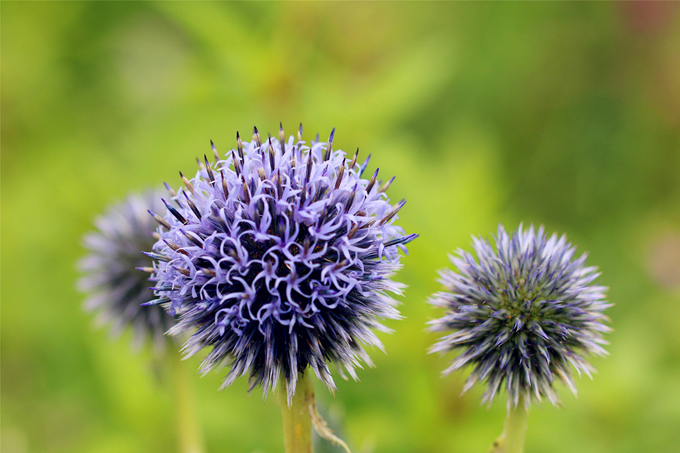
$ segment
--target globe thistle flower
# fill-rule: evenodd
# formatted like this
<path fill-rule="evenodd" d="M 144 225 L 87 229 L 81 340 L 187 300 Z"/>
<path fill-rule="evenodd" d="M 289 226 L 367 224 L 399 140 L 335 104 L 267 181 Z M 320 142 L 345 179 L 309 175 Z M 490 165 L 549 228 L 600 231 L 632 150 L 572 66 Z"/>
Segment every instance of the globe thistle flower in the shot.
<path fill-rule="evenodd" d="M 500 224 L 493 248 L 486 240 L 475 238 L 472 243 L 477 257 L 460 250 L 457 257 L 450 257 L 459 273 L 447 269 L 440 272 L 445 291 L 433 295 L 430 302 L 446 309 L 447 315 L 430 323 L 432 332 L 453 331 L 432 347 L 432 352 L 463 350 L 444 373 L 449 373 L 467 366 L 474 367 L 463 390 L 469 390 L 477 381 L 487 384 L 482 401 L 490 403 L 502 387 L 508 392 L 508 405 L 516 407 L 522 400 L 527 407 L 533 398 L 539 401 L 545 396 L 554 404 L 559 403 L 553 385 L 556 380 L 564 382 L 576 394 L 571 375 L 571 367 L 590 376 L 593 369 L 584 359 L 583 354 L 605 355 L 603 334 L 611 329 L 604 324 L 608 319 L 602 312 L 611 305 L 605 301 L 606 288 L 593 284 L 599 275 L 595 267 L 585 267 L 586 253 L 575 259 L 575 248 L 564 237 L 546 236 L 543 228 L 523 230 L 522 225 L 510 236 Z"/>
<path fill-rule="evenodd" d="M 134 344 L 136 348 L 140 347 L 145 338 L 151 337 L 156 348 L 162 348 L 165 340 L 164 334 L 174 323 L 173 318 L 160 307 L 144 307 L 140 305 L 153 297 L 148 273 L 152 270 L 152 260 L 141 252 L 150 249 L 157 240 L 151 235 L 157 224 L 148 215 L 147 210 L 161 208 L 160 191 L 148 191 L 142 194 L 131 194 L 123 201 L 109 207 L 106 212 L 95 220 L 97 230 L 84 236 L 84 245 L 90 253 L 79 262 L 79 268 L 84 274 L 78 283 L 80 289 L 89 294 L 85 304 L 86 311 L 99 311 L 98 322 L 102 324 L 111 324 L 111 331 L 114 336 L 119 335 L 125 327 L 131 326 L 134 332 Z"/>
<path fill-rule="evenodd" d="M 290 404 L 299 374 L 310 367 L 329 388 L 335 388 L 328 366 L 331 361 L 354 378 L 361 360 L 371 365 L 364 345 L 383 347 L 372 330 L 387 331 L 379 320 L 399 318 L 396 303 L 387 293 L 401 294 L 404 285 L 389 279 L 400 267 L 398 249 L 406 251 L 405 244 L 415 238 L 393 224 L 405 200 L 392 207 L 385 193 L 394 178 L 380 186 L 377 169 L 370 179 L 361 179 L 369 160 L 357 165 L 358 150 L 351 159 L 342 151 L 332 149 L 333 131 L 328 142 L 312 141 L 311 146 L 302 141 L 302 125 L 296 138 L 285 139 L 282 127 L 277 138 L 262 140 L 256 127 L 251 142 L 243 142 L 237 133 L 237 146 L 222 159 L 212 145 L 216 163 L 210 163 L 205 155 L 196 176 L 191 180 L 181 175 L 185 188 L 171 195 L 164 218 L 156 214 L 160 238 L 149 255 L 154 259 L 156 303 L 179 315 L 178 323 L 169 332 L 174 335 L 191 334 L 182 350 L 189 357 L 205 348 L 210 350 L 200 366 L 203 373 L 228 364 L 230 368 L 221 388 L 229 386 L 237 377 L 249 374 L 252 388 L 261 384 L 264 395 L 282 377 L 286 382 Z"/>

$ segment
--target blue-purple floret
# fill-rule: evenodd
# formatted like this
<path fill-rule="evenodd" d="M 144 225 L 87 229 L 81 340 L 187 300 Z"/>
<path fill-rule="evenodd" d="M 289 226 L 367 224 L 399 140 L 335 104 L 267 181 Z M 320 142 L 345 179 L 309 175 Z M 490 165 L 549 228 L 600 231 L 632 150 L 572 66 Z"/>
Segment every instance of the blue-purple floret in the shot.
<path fill-rule="evenodd" d="M 333 134 L 328 142 L 311 142 L 311 146 L 302 140 L 301 127 L 296 141 L 292 136 L 285 142 L 282 129 L 278 139 L 261 140 L 256 129 L 251 142 L 237 141 L 237 147 L 221 159 L 213 145 L 216 164 L 205 159 L 193 180 L 184 179 L 185 187 L 166 201 L 167 210 L 157 231 L 161 238 L 154 247 L 156 303 L 179 315 L 179 323 L 169 331 L 174 335 L 191 334 L 182 351 L 189 357 L 206 348 L 210 350 L 200 366 L 203 373 L 226 365 L 230 368 L 221 388 L 231 385 L 238 376 L 250 375 L 251 388 L 262 385 L 264 395 L 283 377 L 290 399 L 294 393 L 298 374 L 311 367 L 317 377 L 333 390 L 334 385 L 329 368 L 330 361 L 355 378 L 361 360 L 371 365 L 363 345 L 383 347 L 372 330 L 387 331 L 379 320 L 400 318 L 390 293 L 400 294 L 405 286 L 390 279 L 400 267 L 399 249 L 406 251 L 405 244 L 415 238 L 393 224 L 404 201 L 392 207 L 385 192 L 390 184 L 380 185 L 376 172 L 370 180 L 360 178 L 368 162 L 360 165 L 342 151 L 332 149 Z"/>
<path fill-rule="evenodd" d="M 458 272 L 445 269 L 439 273 L 445 290 L 431 297 L 431 303 L 446 309 L 446 315 L 430 323 L 434 332 L 454 332 L 445 336 L 432 348 L 432 352 L 462 351 L 446 370 L 445 374 L 471 365 L 472 370 L 464 388 L 465 392 L 477 382 L 484 382 L 487 386 L 482 401 L 490 403 L 500 390 L 505 389 L 508 394 L 508 405 L 516 406 L 522 402 L 528 406 L 532 400 L 540 401 L 545 396 L 553 405 L 559 402 L 553 385 L 555 381 L 562 381 L 576 394 L 571 374 L 572 368 L 590 376 L 594 369 L 583 359 L 584 354 L 605 355 L 603 334 L 610 331 L 603 311 L 610 306 L 605 297 L 607 288 L 593 284 L 599 275 L 596 267 L 585 267 L 586 253 L 574 260 L 575 249 L 564 236 L 547 236 L 542 228 L 524 230 L 521 225 L 510 237 L 501 224 L 495 238 L 495 248 L 485 239 L 473 238 L 473 246 L 476 256 L 461 250 L 451 259 Z"/>
<path fill-rule="evenodd" d="M 139 349 L 145 338 L 151 338 L 157 350 L 162 350 L 168 338 L 163 335 L 174 323 L 174 319 L 160 307 L 151 306 L 147 307 L 140 305 L 153 296 L 149 274 L 152 269 L 152 260 L 142 254 L 142 250 L 149 250 L 157 240 L 151 235 L 156 226 L 154 219 L 149 217 L 147 210 L 163 208 L 160 199 L 162 192 L 150 190 L 140 194 L 131 194 L 124 200 L 108 208 L 106 212 L 95 220 L 97 230 L 84 236 L 84 244 L 90 253 L 79 262 L 80 269 L 84 274 L 78 283 L 80 289 L 88 294 L 85 304 L 85 309 L 98 312 L 98 322 L 102 324 L 110 324 L 112 334 L 118 335 L 129 325 L 134 331 L 134 346 Z"/>

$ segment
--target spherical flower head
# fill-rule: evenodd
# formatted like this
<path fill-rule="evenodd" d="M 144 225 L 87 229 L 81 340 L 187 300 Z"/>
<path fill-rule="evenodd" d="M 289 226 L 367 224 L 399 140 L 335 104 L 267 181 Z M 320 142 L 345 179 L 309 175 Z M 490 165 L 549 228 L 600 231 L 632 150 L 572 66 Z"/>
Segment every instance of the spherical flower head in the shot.
<path fill-rule="evenodd" d="M 90 253 L 79 262 L 79 268 L 84 274 L 78 284 L 82 291 L 89 293 L 85 303 L 85 309 L 99 312 L 98 322 L 104 324 L 111 324 L 111 332 L 117 337 L 128 325 L 134 329 L 134 347 L 139 349 L 145 338 L 151 337 L 157 350 L 162 349 L 165 342 L 164 334 L 175 322 L 161 307 L 145 307 L 141 305 L 153 297 L 149 273 L 152 269 L 152 260 L 141 252 L 150 249 L 157 240 L 151 235 L 157 224 L 146 210 L 163 208 L 159 198 L 162 192 L 151 190 L 141 194 L 131 194 L 123 201 L 108 208 L 106 212 L 95 220 L 96 231 L 87 234 L 84 238 L 84 244 Z"/>
<path fill-rule="evenodd" d="M 447 269 L 440 272 L 445 291 L 435 294 L 430 302 L 447 310 L 445 316 L 430 323 L 433 331 L 452 331 L 433 347 L 432 352 L 462 351 L 444 374 L 469 366 L 473 368 L 464 388 L 465 392 L 477 382 L 487 383 L 483 401 L 490 403 L 499 390 L 505 388 L 508 394 L 508 405 L 517 406 L 522 400 L 527 407 L 533 399 L 539 401 L 545 396 L 555 405 L 558 401 L 553 385 L 556 380 L 564 382 L 576 394 L 571 375 L 571 367 L 590 376 L 593 369 L 583 358 L 584 354 L 605 355 L 603 334 L 611 329 L 604 324 L 609 320 L 603 313 L 609 305 L 605 299 L 606 288 L 592 284 L 599 277 L 596 267 L 585 267 L 586 254 L 574 259 L 575 249 L 564 237 L 546 236 L 542 227 L 536 232 L 532 226 L 526 231 L 520 226 L 510 237 L 501 224 L 495 238 L 495 247 L 481 237 L 473 240 L 476 259 L 469 253 L 461 251 L 451 259 L 458 272 Z"/>
<path fill-rule="evenodd" d="M 200 366 L 203 372 L 225 365 L 231 366 L 221 388 L 230 385 L 237 377 L 249 374 L 252 388 L 261 384 L 264 395 L 283 376 L 291 399 L 299 373 L 310 367 L 327 386 L 335 388 L 328 366 L 331 361 L 354 378 L 359 359 L 371 364 L 363 345 L 382 346 L 372 330 L 386 331 L 380 320 L 399 318 L 394 301 L 387 293 L 400 294 L 404 286 L 389 279 L 400 267 L 399 249 L 414 238 L 393 224 L 404 201 L 392 207 L 385 192 L 392 181 L 380 186 L 377 170 L 370 180 L 361 177 L 369 160 L 358 166 L 356 154 L 350 159 L 340 150 L 332 150 L 333 132 L 328 142 L 303 142 L 301 126 L 297 137 L 285 140 L 282 128 L 278 139 L 261 140 L 256 128 L 251 142 L 242 142 L 237 133 L 237 148 L 221 159 L 213 146 L 216 163 L 205 162 L 191 181 L 183 177 L 185 188 L 166 202 L 167 212 L 157 231 L 161 238 L 154 247 L 157 302 L 180 316 L 171 334 L 191 334 L 183 349 L 188 357 L 206 348 L 210 350 Z"/>

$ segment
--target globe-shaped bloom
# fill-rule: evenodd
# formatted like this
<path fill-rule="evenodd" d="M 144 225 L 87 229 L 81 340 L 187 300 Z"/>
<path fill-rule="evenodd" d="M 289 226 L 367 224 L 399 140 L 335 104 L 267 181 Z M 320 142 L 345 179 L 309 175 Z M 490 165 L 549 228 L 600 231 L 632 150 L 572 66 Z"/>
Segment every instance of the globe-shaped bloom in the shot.
<path fill-rule="evenodd" d="M 106 212 L 95 220 L 96 231 L 87 234 L 84 238 L 84 244 L 90 253 L 79 262 L 79 267 L 84 274 L 79 281 L 79 289 L 90 294 L 85 303 L 85 309 L 99 312 L 98 323 L 111 324 L 111 333 L 118 336 L 124 328 L 131 326 L 134 332 L 134 345 L 138 348 L 146 338 L 151 338 L 157 349 L 161 349 L 165 341 L 164 333 L 174 324 L 174 319 L 160 307 L 144 307 L 140 305 L 153 297 L 149 273 L 152 269 L 152 260 L 141 252 L 150 249 L 157 240 L 151 235 L 157 224 L 148 214 L 147 210 L 163 208 L 159 198 L 163 192 L 151 190 L 141 194 L 131 194 L 123 201 L 108 208 Z"/>
<path fill-rule="evenodd" d="M 216 163 L 205 162 L 191 181 L 182 176 L 185 187 L 166 202 L 167 211 L 157 231 L 161 238 L 153 248 L 157 299 L 152 303 L 164 305 L 180 319 L 170 334 L 191 334 L 182 350 L 189 357 L 205 348 L 210 349 L 201 366 L 203 372 L 225 365 L 231 366 L 221 388 L 230 385 L 237 377 L 249 374 L 252 387 L 261 385 L 265 394 L 283 376 L 291 399 L 299 373 L 310 367 L 325 384 L 334 389 L 329 361 L 356 378 L 354 367 L 371 362 L 362 346 L 382 346 L 372 330 L 385 331 L 379 320 L 399 318 L 394 301 L 387 293 L 400 294 L 404 286 L 389 279 L 400 267 L 399 249 L 414 238 L 393 224 L 404 201 L 392 207 L 385 192 L 392 181 L 380 186 L 377 170 L 370 180 L 360 178 L 368 161 L 358 166 L 356 154 L 350 159 L 340 150 L 332 150 L 333 132 L 327 144 L 316 141 L 309 146 L 302 139 L 302 127 L 296 138 L 285 140 L 282 128 L 278 139 L 261 140 L 256 128 L 251 142 L 242 142 L 237 133 L 237 147 L 221 160 L 213 145 Z"/>
<path fill-rule="evenodd" d="M 526 231 L 520 226 L 510 237 L 501 224 L 495 237 L 495 247 L 481 237 L 473 240 L 476 259 L 469 253 L 460 250 L 457 257 L 450 257 L 459 273 L 447 269 L 440 272 L 445 291 L 435 294 L 430 302 L 447 310 L 445 316 L 430 323 L 433 331 L 452 332 L 444 337 L 432 348 L 432 352 L 462 351 L 444 374 L 471 365 L 472 371 L 464 388 L 465 392 L 477 382 L 487 383 L 483 401 L 490 402 L 503 387 L 508 392 L 508 404 L 516 407 L 522 401 L 528 406 L 533 399 L 540 401 L 545 396 L 555 405 L 558 401 L 553 385 L 555 381 L 563 381 L 576 394 L 570 368 L 591 375 L 592 367 L 584 360 L 583 354 L 605 355 L 603 334 L 611 329 L 604 324 L 609 320 L 602 312 L 611 305 L 605 301 L 606 288 L 593 284 L 599 275 L 594 267 L 585 267 L 586 254 L 574 259 L 575 249 L 564 237 L 546 236 L 542 227 L 536 232 L 532 226 Z"/>

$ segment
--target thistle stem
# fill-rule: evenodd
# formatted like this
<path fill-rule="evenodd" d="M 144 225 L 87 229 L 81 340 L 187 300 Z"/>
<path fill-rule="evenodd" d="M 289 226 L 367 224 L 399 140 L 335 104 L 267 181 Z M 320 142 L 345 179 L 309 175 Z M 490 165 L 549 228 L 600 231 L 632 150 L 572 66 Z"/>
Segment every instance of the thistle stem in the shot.
<path fill-rule="evenodd" d="M 488 453 L 524 453 L 524 447 L 525 435 L 527 427 L 528 411 L 522 400 L 516 407 L 509 407 L 506 418 L 503 433 L 496 439 Z"/>
<path fill-rule="evenodd" d="M 296 391 L 290 406 L 288 404 L 284 380 L 281 381 L 280 398 L 282 414 L 285 453 L 313 453 L 312 434 L 312 422 L 310 414 L 310 405 L 314 399 L 314 388 L 311 373 L 307 372 L 300 375 L 297 382 Z"/>
<path fill-rule="evenodd" d="M 173 384 L 175 395 L 175 408 L 178 439 L 178 447 L 176 451 L 180 453 L 204 453 L 203 441 L 198 422 L 195 406 L 193 402 L 194 398 L 191 382 L 187 375 L 187 370 L 183 362 L 179 353 L 171 346 L 172 352 L 168 355 L 167 359 L 173 375 Z"/>

